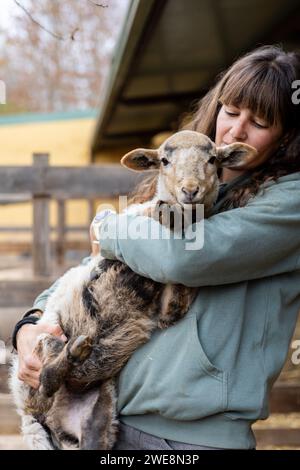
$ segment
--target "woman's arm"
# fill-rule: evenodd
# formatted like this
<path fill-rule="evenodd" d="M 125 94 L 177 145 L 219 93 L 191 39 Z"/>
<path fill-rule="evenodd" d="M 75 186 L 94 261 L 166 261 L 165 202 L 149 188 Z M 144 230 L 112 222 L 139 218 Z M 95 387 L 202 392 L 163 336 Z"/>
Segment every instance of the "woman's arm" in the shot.
<path fill-rule="evenodd" d="M 67 340 L 62 330 L 58 325 L 36 324 L 42 315 L 48 298 L 58 285 L 58 280 L 48 289 L 44 291 L 35 299 L 33 308 L 26 312 L 22 319 L 15 326 L 12 337 L 13 346 L 17 349 L 19 358 L 19 363 L 18 378 L 34 388 L 38 388 L 42 364 L 40 360 L 33 352 L 38 338 L 41 333 L 48 333 L 60 337 L 63 341 Z"/>
<path fill-rule="evenodd" d="M 45 308 L 48 297 L 54 292 L 58 284 L 59 279 L 53 283 L 50 287 L 42 292 L 34 301 L 33 306 L 30 310 L 26 311 L 21 320 L 15 325 L 12 336 L 12 344 L 17 351 L 18 347 L 17 340 L 19 332 L 23 326 L 31 324 L 34 326 L 42 315 Z"/>
<path fill-rule="evenodd" d="M 196 286 L 219 285 L 244 281 L 295 270 L 299 265 L 300 243 L 300 182 L 296 180 L 274 184 L 250 201 L 247 206 L 218 214 L 204 221 L 204 246 L 196 250 L 186 250 L 188 240 L 171 238 L 158 240 L 135 238 L 133 230 L 128 230 L 131 224 L 140 225 L 140 233 L 148 233 L 151 224 L 159 224 L 148 218 L 122 215 L 110 215 L 102 224 L 99 231 L 102 256 L 109 258 L 116 258 L 124 262 L 137 273 L 163 283 L 179 283 L 191 287 Z M 165 238 L 167 238 L 168 230 L 161 228 Z M 201 223 L 194 226 L 201 232 Z"/>

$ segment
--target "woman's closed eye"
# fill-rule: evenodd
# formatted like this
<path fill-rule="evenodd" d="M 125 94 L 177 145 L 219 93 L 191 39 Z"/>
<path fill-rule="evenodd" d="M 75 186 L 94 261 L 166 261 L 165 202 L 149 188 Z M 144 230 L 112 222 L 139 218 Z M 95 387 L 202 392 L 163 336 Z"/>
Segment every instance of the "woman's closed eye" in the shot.
<path fill-rule="evenodd" d="M 225 113 L 230 116 L 238 116 L 239 113 L 237 112 L 230 111 L 225 109 Z"/>
<path fill-rule="evenodd" d="M 258 122 L 255 120 L 253 120 L 253 124 L 256 125 L 254 126 L 260 129 L 267 129 L 269 126 L 267 124 L 263 124 L 259 122 Z"/>
<path fill-rule="evenodd" d="M 257 128 L 261 129 L 265 129 L 269 128 L 268 124 L 262 122 L 258 120 L 254 117 L 251 121 L 253 125 Z M 240 114 L 238 110 L 235 110 L 225 109 L 225 113 L 229 116 L 233 116 L 231 117 L 237 116 Z"/>

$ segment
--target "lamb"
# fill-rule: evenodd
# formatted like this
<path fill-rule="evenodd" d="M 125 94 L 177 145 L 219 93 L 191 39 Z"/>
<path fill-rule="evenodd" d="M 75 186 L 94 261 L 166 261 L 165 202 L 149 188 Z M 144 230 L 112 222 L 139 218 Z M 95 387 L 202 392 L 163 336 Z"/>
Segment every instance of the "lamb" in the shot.
<path fill-rule="evenodd" d="M 22 419 L 22 432 L 30 449 L 112 449 L 116 440 L 118 427 L 116 411 L 115 377 L 136 349 L 147 341 L 155 328 L 166 328 L 178 321 L 185 315 L 194 299 L 197 290 L 182 285 L 160 284 L 137 274 L 120 261 L 103 259 L 99 254 L 85 266 L 81 265 L 70 270 L 61 278 L 58 287 L 48 300 L 45 311 L 39 322 L 51 323 L 60 325 L 68 339 L 66 344 L 58 338 L 47 334 L 40 335 L 35 350 L 43 364 L 40 387 L 35 391 L 17 378 L 18 358 L 14 357 L 11 374 L 10 386 L 18 411 Z M 172 206 L 204 204 L 207 217 L 217 197 L 219 184 L 217 170 L 221 166 L 238 168 L 255 157 L 257 151 L 246 144 L 236 143 L 219 148 L 205 135 L 192 131 L 181 131 L 168 138 L 157 150 L 137 149 L 125 154 L 120 163 L 135 171 L 158 170 L 156 196 L 146 203 L 129 206 L 128 212 L 146 215 L 156 218 L 162 222 L 158 208 L 162 202 Z"/>

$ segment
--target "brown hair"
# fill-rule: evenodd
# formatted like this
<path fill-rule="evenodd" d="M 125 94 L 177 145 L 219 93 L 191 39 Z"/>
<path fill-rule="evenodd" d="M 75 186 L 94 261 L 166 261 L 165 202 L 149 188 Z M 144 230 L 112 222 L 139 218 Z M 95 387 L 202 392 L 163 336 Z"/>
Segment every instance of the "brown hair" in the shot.
<path fill-rule="evenodd" d="M 244 186 L 231 190 L 232 207 L 244 206 L 250 198 L 254 196 L 265 181 L 272 179 L 276 181 L 278 177 L 292 173 L 300 170 L 299 146 L 300 106 L 292 103 L 292 84 L 295 80 L 300 79 L 300 54 L 293 52 L 286 53 L 279 46 L 263 46 L 245 55 L 239 59 L 226 71 L 219 76 L 216 85 L 199 101 L 196 112 L 192 116 L 188 124 L 184 128 L 198 131 L 207 135 L 213 140 L 215 139 L 217 116 L 223 103 L 230 104 L 250 109 L 253 113 L 271 125 L 281 123 L 283 130 L 283 134 L 280 145 L 270 158 L 259 167 L 252 170 L 251 177 Z M 142 202 L 154 196 L 156 177 L 150 177 L 137 188 L 135 202 Z"/>

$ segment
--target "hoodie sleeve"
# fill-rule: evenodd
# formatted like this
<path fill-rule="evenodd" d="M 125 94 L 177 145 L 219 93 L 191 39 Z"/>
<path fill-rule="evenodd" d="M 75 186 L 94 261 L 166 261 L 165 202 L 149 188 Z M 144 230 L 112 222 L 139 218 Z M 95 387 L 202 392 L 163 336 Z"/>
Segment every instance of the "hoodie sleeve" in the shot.
<path fill-rule="evenodd" d="M 273 184 L 262 191 L 244 207 L 217 214 L 203 221 L 193 225 L 194 245 L 192 239 L 183 238 L 179 239 L 152 219 L 142 216 L 110 215 L 100 228 L 100 237 L 101 255 L 112 259 L 117 258 L 125 263 L 134 271 L 141 275 L 163 283 L 177 283 L 192 287 L 235 283 L 293 271 L 299 267 L 300 253 L 300 181 L 289 181 Z M 161 237 L 148 236 L 159 231 Z"/>

